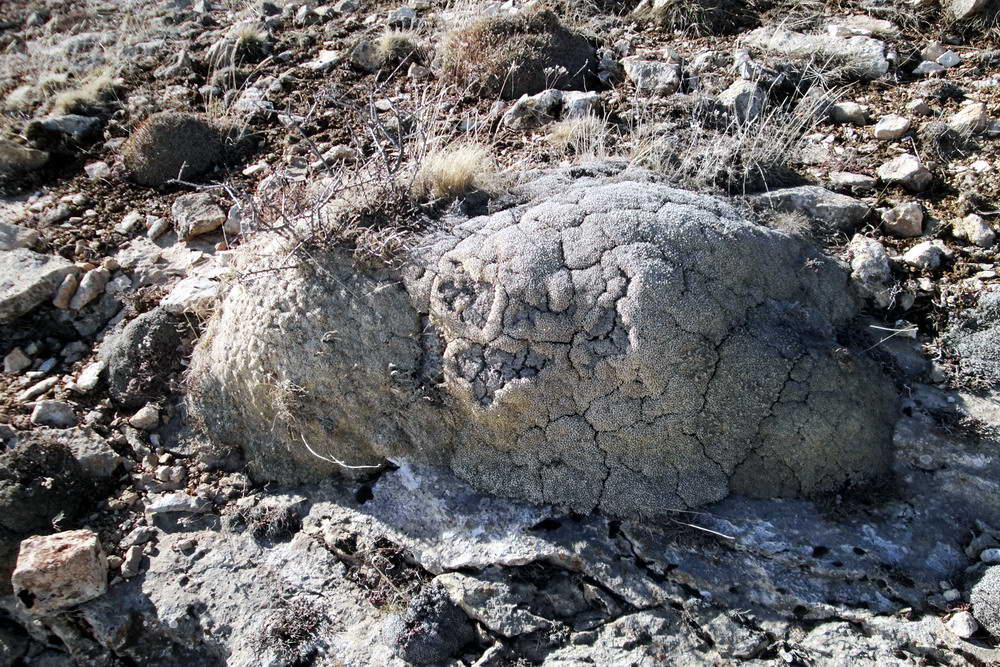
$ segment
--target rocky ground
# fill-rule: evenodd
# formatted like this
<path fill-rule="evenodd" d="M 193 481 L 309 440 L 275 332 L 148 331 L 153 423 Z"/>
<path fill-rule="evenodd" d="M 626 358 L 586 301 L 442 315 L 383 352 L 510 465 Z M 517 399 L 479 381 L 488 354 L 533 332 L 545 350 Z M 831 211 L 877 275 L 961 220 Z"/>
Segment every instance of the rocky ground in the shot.
<path fill-rule="evenodd" d="M 987 0 L 839 0 L 835 2 L 552 2 L 548 14 L 532 3 L 231 2 L 32 2 L 8 3 L 0 20 L 0 316 L 0 664 L 443 664 L 1000 664 L 1000 348 L 1000 291 L 996 269 L 1000 182 L 1000 8 Z M 838 329 L 836 342 L 877 363 L 898 399 L 898 421 L 869 406 L 893 446 L 876 483 L 800 499 L 740 496 L 650 517 L 640 508 L 498 489 L 508 499 L 485 493 L 478 475 L 382 450 L 322 450 L 334 475 L 316 482 L 272 469 L 249 440 L 221 442 L 190 364 L 195 347 L 225 367 L 228 349 L 221 304 L 233 293 L 297 294 L 293 273 L 332 248 L 344 262 L 331 276 L 390 275 L 421 234 L 484 214 L 516 216 L 566 185 L 595 178 L 680 187 L 727 199 L 726 212 L 779 234 L 784 248 L 820 248 L 840 266 L 862 308 L 849 341 Z M 255 377 L 261 430 L 306 419 L 296 387 Z M 374 359 L 364 331 L 330 330 L 321 341 Z M 731 273 L 752 284 L 755 266 L 770 279 L 790 282 L 757 258 Z M 348 432 L 376 443 L 396 416 Z M 732 263 L 690 254 L 690 264 L 723 274 Z M 423 383 L 394 404 L 417 400 L 434 405 L 436 395 Z M 229 326 L 250 331 L 255 320 L 287 322 L 280 310 Z M 793 280 L 823 267 L 806 252 Z M 722 481 L 704 494 L 761 487 Z M 475 395 L 487 408 L 497 389 L 490 384 Z M 490 241 L 474 257 L 485 264 Z M 310 310 L 315 328 L 329 322 Z"/>

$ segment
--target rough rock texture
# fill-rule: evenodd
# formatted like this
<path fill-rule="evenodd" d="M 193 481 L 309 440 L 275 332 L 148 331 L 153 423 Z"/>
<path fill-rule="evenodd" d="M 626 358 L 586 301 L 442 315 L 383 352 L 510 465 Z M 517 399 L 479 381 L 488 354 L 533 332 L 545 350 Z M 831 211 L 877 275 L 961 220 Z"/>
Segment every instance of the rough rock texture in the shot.
<path fill-rule="evenodd" d="M 97 535 L 88 530 L 73 530 L 42 537 L 30 537 L 21 542 L 17 565 L 12 577 L 13 590 L 21 603 L 32 615 L 46 615 L 103 595 L 107 588 L 107 562 Z"/>
<path fill-rule="evenodd" d="M 976 620 L 992 635 L 1000 637 L 1000 566 L 988 567 L 972 588 L 970 598 Z"/>
<path fill-rule="evenodd" d="M 958 356 L 959 371 L 966 379 L 983 382 L 993 385 L 1000 383 L 1000 289 L 992 289 L 981 294 L 977 306 L 958 320 L 946 336 L 946 341 Z"/>
<path fill-rule="evenodd" d="M 28 312 L 41 303 L 51 298 L 65 276 L 78 270 L 75 265 L 62 257 L 45 255 L 22 248 L 0 252 L 0 323 L 9 322 Z"/>
<path fill-rule="evenodd" d="M 840 231 L 853 232 L 869 213 L 869 206 L 863 202 L 848 196 L 829 191 L 821 187 L 809 185 L 780 189 L 753 196 L 753 200 L 769 206 L 779 211 L 790 212 L 802 212 L 811 218 Z"/>
<path fill-rule="evenodd" d="M 778 27 L 767 26 L 759 28 L 746 35 L 745 39 L 748 44 L 767 51 L 793 58 L 806 59 L 824 59 L 849 67 L 862 77 L 868 79 L 876 79 L 887 73 L 890 64 L 885 55 L 886 48 L 884 42 L 865 36 L 856 36 L 845 38 L 827 34 L 805 34 Z"/>
<path fill-rule="evenodd" d="M 429 237 L 403 272 L 360 272 L 337 254 L 324 259 L 323 273 L 258 273 L 262 282 L 237 285 L 222 304 L 192 359 L 192 410 L 217 442 L 242 445 L 255 476 L 287 482 L 314 479 L 393 457 L 445 465 L 488 492 L 624 516 L 654 516 L 719 500 L 732 492 L 764 496 L 807 495 L 835 491 L 879 477 L 888 467 L 895 393 L 870 360 L 837 344 L 836 335 L 856 313 L 846 272 L 802 241 L 743 221 L 721 201 L 649 183 L 568 180 L 564 172 L 532 184 L 544 199 L 459 224 L 450 232 Z"/>

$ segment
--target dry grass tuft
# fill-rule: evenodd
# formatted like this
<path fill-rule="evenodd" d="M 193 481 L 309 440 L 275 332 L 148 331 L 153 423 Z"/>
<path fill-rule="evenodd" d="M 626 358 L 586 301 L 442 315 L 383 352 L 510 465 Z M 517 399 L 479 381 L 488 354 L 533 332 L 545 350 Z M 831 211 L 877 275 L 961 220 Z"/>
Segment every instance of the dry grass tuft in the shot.
<path fill-rule="evenodd" d="M 268 37 L 267 33 L 250 24 L 244 24 L 239 27 L 235 36 L 234 60 L 238 63 L 257 63 L 265 58 L 269 50 Z"/>
<path fill-rule="evenodd" d="M 773 106 L 751 122 L 739 122 L 733 118 L 721 133 L 713 127 L 717 119 L 695 113 L 690 122 L 666 132 L 660 131 L 655 124 L 641 121 L 635 127 L 630 159 L 632 163 L 666 175 L 669 181 L 683 188 L 737 194 L 757 192 L 784 185 L 795 180 L 792 164 L 799 154 L 803 138 L 816 127 L 836 93 L 827 92 L 822 94 L 810 94 L 793 104 Z"/>
<path fill-rule="evenodd" d="M 279 599 L 254 641 L 256 649 L 262 653 L 273 653 L 281 664 L 311 664 L 317 649 L 316 643 L 329 625 L 329 620 L 323 608 L 317 603 L 302 596 L 289 599 Z"/>
<path fill-rule="evenodd" d="M 608 141 L 609 128 L 604 120 L 595 116 L 587 116 L 582 118 L 565 120 L 552 124 L 546 138 L 549 144 L 560 154 L 569 155 L 582 160 L 598 160 L 605 159 L 608 155 Z"/>
<path fill-rule="evenodd" d="M 422 158 L 412 185 L 412 194 L 420 200 L 455 199 L 476 189 L 489 190 L 492 186 L 491 179 L 495 173 L 495 167 L 492 159 L 485 147 L 471 142 L 462 142 L 430 151 Z"/>
<path fill-rule="evenodd" d="M 734 34 L 759 24 L 758 14 L 755 7 L 759 2 L 740 0 L 669 0 L 655 4 L 650 0 L 637 10 L 638 17 L 653 23 L 666 30 L 697 36 L 712 35 Z"/>
<path fill-rule="evenodd" d="M 514 15 L 490 16 L 476 20 L 447 34 L 441 49 L 442 79 L 483 97 L 516 98 L 523 94 L 532 94 L 548 88 L 579 88 L 583 83 L 585 74 L 593 64 L 594 50 L 583 36 L 568 29 L 551 10 L 525 10 Z"/>
<path fill-rule="evenodd" d="M 60 92 L 54 99 L 52 107 L 53 112 L 59 114 L 79 113 L 84 114 L 91 113 L 115 101 L 121 83 L 116 77 L 114 71 L 108 68 L 102 68 L 86 78 L 80 86 Z M 60 78 L 56 77 L 45 80 L 49 86 L 56 85 Z"/>

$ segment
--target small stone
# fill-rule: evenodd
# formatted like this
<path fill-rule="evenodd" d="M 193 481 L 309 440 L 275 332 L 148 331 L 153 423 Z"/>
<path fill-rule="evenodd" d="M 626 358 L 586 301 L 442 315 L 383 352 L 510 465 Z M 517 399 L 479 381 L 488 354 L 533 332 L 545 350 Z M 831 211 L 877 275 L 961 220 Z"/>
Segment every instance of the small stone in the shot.
<path fill-rule="evenodd" d="M 753 121 L 759 118 L 763 113 L 767 98 L 767 91 L 758 83 L 739 79 L 732 84 L 718 96 L 718 102 L 737 118 L 742 123 Z"/>
<path fill-rule="evenodd" d="M 562 103 L 561 118 L 565 120 L 585 118 L 595 113 L 600 103 L 600 99 L 598 93 L 591 91 L 587 92 L 577 91 L 563 91 L 562 96 Z"/>
<path fill-rule="evenodd" d="M 887 229 L 895 235 L 903 238 L 919 236 L 922 232 L 923 210 L 918 202 L 906 202 L 893 207 L 882 214 L 882 219 Z"/>
<path fill-rule="evenodd" d="M 964 136 L 969 136 L 981 133 L 986 129 L 989 121 L 989 117 L 987 113 L 985 104 L 981 103 L 973 103 L 965 106 L 948 120 L 948 127 L 954 131 Z"/>
<path fill-rule="evenodd" d="M 82 393 L 88 393 L 94 390 L 99 382 L 102 373 L 106 366 L 106 361 L 97 361 L 88 365 L 82 370 L 75 383 L 74 389 Z"/>
<path fill-rule="evenodd" d="M 165 233 L 170 227 L 170 223 L 167 219 L 158 217 L 153 219 L 147 230 L 147 238 L 154 241 Z"/>
<path fill-rule="evenodd" d="M 961 63 L 961 59 L 959 55 L 953 51 L 950 50 L 946 51 L 936 58 L 936 62 L 944 67 L 949 68 L 957 66 Z"/>
<path fill-rule="evenodd" d="M 22 351 L 20 347 L 16 347 L 4 357 L 4 373 L 9 374 L 18 374 L 30 367 L 32 363 L 31 359 Z"/>
<path fill-rule="evenodd" d="M 881 118 L 874 127 L 874 135 L 877 139 L 887 141 L 897 139 L 903 135 L 910 129 L 911 125 L 910 121 L 904 117 L 896 115 L 889 115 Z"/>
<path fill-rule="evenodd" d="M 79 281 L 76 274 L 69 274 L 63 280 L 59 286 L 53 299 L 53 305 L 60 309 L 68 309 L 71 301 L 78 287 Z"/>
<path fill-rule="evenodd" d="M 989 548 L 983 550 L 980 554 L 980 560 L 987 564 L 996 564 L 1000 563 L 1000 548 Z"/>
<path fill-rule="evenodd" d="M 0 251 L 12 250 L 22 248 L 29 249 L 35 246 L 39 238 L 39 233 L 35 230 L 4 222 L 0 222 Z"/>
<path fill-rule="evenodd" d="M 72 408 L 69 404 L 62 401 L 52 400 L 43 400 L 36 403 L 31 415 L 31 422 L 38 425 L 49 426 L 56 428 L 70 428 L 76 425 L 77 420 Z"/>
<path fill-rule="evenodd" d="M 919 243 L 908 251 L 902 256 L 902 260 L 907 264 L 915 268 L 926 270 L 933 270 L 939 267 L 944 257 L 944 253 L 938 244 L 933 241 L 925 241 Z"/>
<path fill-rule="evenodd" d="M 931 184 L 933 177 L 930 171 L 924 167 L 916 156 L 909 154 L 904 154 L 885 163 L 878 168 L 877 173 L 880 179 L 886 183 L 901 185 L 915 192 L 923 191 Z"/>
<path fill-rule="evenodd" d="M 132 546 L 127 549 L 121 564 L 121 573 L 122 577 L 127 579 L 135 576 L 139 573 L 143 556 L 143 552 L 141 546 Z"/>
<path fill-rule="evenodd" d="M 89 180 L 96 181 L 109 178 L 111 175 L 111 168 L 106 162 L 100 161 L 85 165 L 84 170 Z"/>
<path fill-rule="evenodd" d="M 39 382 L 20 393 L 17 397 L 18 402 L 25 402 L 30 401 L 44 394 L 56 386 L 59 380 L 58 376 L 53 376 Z"/>
<path fill-rule="evenodd" d="M 180 239 L 187 240 L 214 231 L 224 224 L 226 216 L 222 210 L 214 201 L 211 196 L 205 193 L 194 193 L 180 196 L 175 201 L 171 209 L 171 214 Z"/>
<path fill-rule="evenodd" d="M 970 214 L 961 220 L 953 223 L 952 232 L 956 238 L 967 241 L 979 247 L 988 248 L 993 246 L 996 240 L 996 234 L 990 227 L 982 217 L 976 214 Z"/>
<path fill-rule="evenodd" d="M 147 404 L 133 415 L 129 420 L 129 424 L 134 427 L 144 431 L 150 431 L 158 427 L 159 423 L 159 411 L 153 404 Z"/>
<path fill-rule="evenodd" d="M 220 284 L 216 281 L 204 278 L 193 277 L 183 279 L 175 285 L 168 295 L 161 300 L 160 305 L 166 312 L 174 314 L 191 313 L 203 313 L 210 310 L 219 294 Z"/>
<path fill-rule="evenodd" d="M 833 190 L 847 190 L 860 193 L 865 192 L 870 192 L 875 190 L 877 182 L 875 178 L 866 175 L 847 172 L 833 172 L 829 174 L 830 185 Z"/>
<path fill-rule="evenodd" d="M 144 222 L 144 216 L 138 211 L 133 210 L 126 215 L 116 226 L 116 231 L 124 235 L 130 234 Z"/>
<path fill-rule="evenodd" d="M 350 58 L 351 64 L 357 68 L 369 72 L 376 72 L 380 67 L 381 62 L 374 44 L 369 40 L 362 40 L 354 46 L 351 51 Z"/>
<path fill-rule="evenodd" d="M 101 268 L 96 268 L 87 272 L 83 277 L 69 305 L 71 310 L 79 310 L 84 307 L 103 293 L 110 278 L 110 273 L 107 269 Z"/>
<path fill-rule="evenodd" d="M 417 22 L 417 14 L 415 10 L 409 7 L 401 7 L 390 14 L 388 21 L 389 27 L 393 28 L 406 29 L 413 28 Z"/>
<path fill-rule="evenodd" d="M 431 78 L 431 69 L 414 62 L 410 64 L 407 73 L 408 78 L 416 80 L 426 80 Z"/>
<path fill-rule="evenodd" d="M 979 625 L 971 613 L 967 611 L 960 611 L 952 616 L 950 620 L 945 623 L 946 627 L 955 635 L 963 639 L 967 639 L 973 636 L 979 629 Z"/>
<path fill-rule="evenodd" d="M 21 606 L 34 616 L 43 616 L 94 599 L 104 594 L 107 589 L 107 562 L 97 535 L 90 530 L 73 530 L 46 536 L 29 537 L 22 541 L 11 583 Z"/>
<path fill-rule="evenodd" d="M 167 513 L 185 512 L 192 513 L 200 513 L 208 510 L 208 503 L 205 499 L 182 492 L 165 494 L 151 495 L 150 500 L 146 507 L 146 512 L 152 515 Z"/>
<path fill-rule="evenodd" d="M 50 154 L 44 151 L 22 146 L 6 139 L 0 139 L 0 173 L 10 173 L 15 174 L 33 171 L 38 169 L 48 162 Z"/>
<path fill-rule="evenodd" d="M 830 114 L 831 118 L 835 123 L 848 124 L 852 124 L 858 126 L 863 126 L 867 124 L 867 107 L 853 102 L 841 102 L 833 105 L 830 109 Z"/>
<path fill-rule="evenodd" d="M 946 68 L 938 63 L 933 61 L 922 61 L 912 72 L 914 75 L 926 75 L 945 71 Z"/>
<path fill-rule="evenodd" d="M 946 602 L 955 602 L 961 599 L 962 596 L 960 591 L 956 589 L 951 588 L 944 591 L 942 595 Z"/>
<path fill-rule="evenodd" d="M 918 99 L 910 101 L 906 106 L 907 111 L 913 114 L 921 116 L 927 116 L 932 114 L 933 112 L 932 108 L 922 99 Z"/>
<path fill-rule="evenodd" d="M 681 83 L 681 70 L 680 65 L 660 62 L 636 56 L 625 57 L 621 62 L 627 78 L 635 84 L 636 92 L 660 96 L 668 96 L 678 91 Z"/>
<path fill-rule="evenodd" d="M 539 127 L 558 118 L 562 102 L 562 91 L 551 89 L 534 95 L 522 95 L 503 116 L 503 121 L 506 126 L 516 130 L 527 130 Z"/>

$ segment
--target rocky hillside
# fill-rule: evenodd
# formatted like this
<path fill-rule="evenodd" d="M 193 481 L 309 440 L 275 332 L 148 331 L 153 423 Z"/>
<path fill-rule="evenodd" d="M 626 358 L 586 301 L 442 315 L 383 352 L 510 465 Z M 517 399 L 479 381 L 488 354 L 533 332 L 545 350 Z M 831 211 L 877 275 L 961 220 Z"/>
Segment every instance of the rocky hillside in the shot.
<path fill-rule="evenodd" d="M 1000 286 L 996 268 L 1000 207 L 1000 5 L 993 0 L 669 0 L 500 3 L 208 0 L 26 1 L 6 5 L 0 21 L 0 626 L 0 665 L 345 665 L 1000 664 Z"/>

